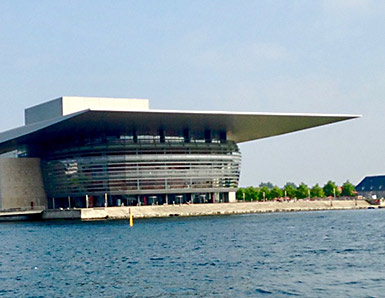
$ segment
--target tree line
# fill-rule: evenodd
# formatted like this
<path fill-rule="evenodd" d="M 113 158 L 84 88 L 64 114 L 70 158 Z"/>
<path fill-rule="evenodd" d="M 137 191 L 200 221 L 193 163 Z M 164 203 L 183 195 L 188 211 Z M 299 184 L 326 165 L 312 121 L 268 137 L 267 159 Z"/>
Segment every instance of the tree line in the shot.
<path fill-rule="evenodd" d="M 337 186 L 335 182 L 329 181 L 322 187 L 318 184 L 311 187 L 308 186 L 304 183 L 299 184 L 298 187 L 295 183 L 289 182 L 287 183 L 281 188 L 275 185 L 270 182 L 262 183 L 257 187 L 252 186 L 244 188 L 239 188 L 236 194 L 237 200 L 252 201 L 256 201 L 273 200 L 279 198 L 288 198 L 292 199 L 297 198 L 297 199 L 312 198 L 339 197 L 338 196 L 352 197 L 356 196 L 357 193 L 354 185 L 347 180 L 341 187 Z"/>

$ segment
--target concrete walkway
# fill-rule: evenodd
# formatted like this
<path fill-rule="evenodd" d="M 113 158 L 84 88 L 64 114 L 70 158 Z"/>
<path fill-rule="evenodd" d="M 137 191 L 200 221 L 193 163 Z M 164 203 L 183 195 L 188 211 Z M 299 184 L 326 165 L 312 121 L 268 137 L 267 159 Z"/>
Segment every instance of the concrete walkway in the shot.
<path fill-rule="evenodd" d="M 151 206 L 118 207 L 98 208 L 81 209 L 81 219 L 85 220 L 104 219 L 128 219 L 130 210 L 135 218 L 148 218 L 178 216 L 197 216 L 220 215 L 256 213 L 273 212 L 313 211 L 318 210 L 364 209 L 366 209 L 371 205 L 363 200 L 359 200 L 307 201 L 299 201 L 291 202 L 246 202 L 230 203 L 208 204 L 194 204 Z"/>

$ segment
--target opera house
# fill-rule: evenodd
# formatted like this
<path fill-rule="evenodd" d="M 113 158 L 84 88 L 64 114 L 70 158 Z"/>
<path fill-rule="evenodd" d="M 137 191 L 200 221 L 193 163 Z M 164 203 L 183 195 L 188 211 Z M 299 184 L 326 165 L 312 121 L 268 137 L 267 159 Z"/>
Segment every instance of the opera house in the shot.
<path fill-rule="evenodd" d="M 0 133 L 0 209 L 25 208 L 41 206 L 45 208 L 74 208 L 164 204 L 234 202 L 239 180 L 241 165 L 241 154 L 237 144 L 354 118 L 356 115 L 296 114 L 156 110 L 149 109 L 149 100 L 141 99 L 75 97 L 62 97 L 25 109 L 25 125 L 11 130 Z"/>

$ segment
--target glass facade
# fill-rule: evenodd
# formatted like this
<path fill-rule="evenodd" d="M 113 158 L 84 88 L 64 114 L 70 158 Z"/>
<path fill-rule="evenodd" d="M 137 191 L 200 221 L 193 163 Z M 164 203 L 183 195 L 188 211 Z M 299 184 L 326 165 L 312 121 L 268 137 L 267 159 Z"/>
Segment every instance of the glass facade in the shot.
<path fill-rule="evenodd" d="M 89 139 L 85 139 L 81 144 L 69 146 L 59 146 L 59 148 L 46 150 L 42 162 L 43 177 L 48 198 L 55 198 L 56 202 L 48 203 L 54 207 L 60 202 L 60 207 L 72 207 L 71 205 L 83 205 L 78 207 L 104 206 L 137 205 L 164 204 L 223 202 L 228 201 L 228 192 L 236 189 L 239 181 L 241 157 L 237 144 L 231 141 L 211 139 L 193 139 L 176 136 L 167 136 L 162 134 L 154 136 L 149 135 L 109 137 Z"/>

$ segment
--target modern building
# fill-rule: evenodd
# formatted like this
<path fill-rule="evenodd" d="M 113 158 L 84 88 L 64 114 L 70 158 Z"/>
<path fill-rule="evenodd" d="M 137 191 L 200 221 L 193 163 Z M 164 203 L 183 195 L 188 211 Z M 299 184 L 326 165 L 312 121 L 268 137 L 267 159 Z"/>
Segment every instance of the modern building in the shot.
<path fill-rule="evenodd" d="M 288 133 L 357 117 L 353 115 L 252 113 L 155 110 L 149 109 L 149 101 L 144 99 L 61 97 L 25 110 L 25 125 L 0 134 L 0 209 L 23 208 L 34 206 L 43 206 L 47 208 L 100 207 L 107 206 L 222 202 L 234 202 L 240 176 L 241 154 L 236 144 L 249 141 Z"/>
<path fill-rule="evenodd" d="M 356 192 L 357 190 L 358 195 L 362 196 L 368 199 L 376 199 L 385 198 L 385 175 L 380 175 L 376 176 L 368 176 L 363 179 L 356 187 Z"/>

